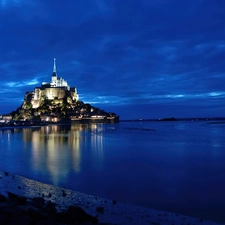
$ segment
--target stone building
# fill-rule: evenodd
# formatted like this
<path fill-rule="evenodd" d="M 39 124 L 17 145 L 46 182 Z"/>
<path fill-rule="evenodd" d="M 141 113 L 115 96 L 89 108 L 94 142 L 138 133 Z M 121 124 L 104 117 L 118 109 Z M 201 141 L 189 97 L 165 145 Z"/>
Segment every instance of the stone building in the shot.
<path fill-rule="evenodd" d="M 45 98 L 50 100 L 57 99 L 62 99 L 67 95 L 71 97 L 72 99 L 77 101 L 79 98 L 77 91 L 78 90 L 74 87 L 71 88 L 68 84 L 67 81 L 62 78 L 63 77 L 59 78 L 57 75 L 56 68 L 56 60 L 54 57 L 53 75 L 52 73 L 51 81 L 49 82 L 43 82 L 41 87 L 36 87 L 33 92 L 27 92 L 25 96 L 25 100 L 29 100 L 32 104 L 32 108 L 38 108 L 40 105 L 41 100 Z"/>

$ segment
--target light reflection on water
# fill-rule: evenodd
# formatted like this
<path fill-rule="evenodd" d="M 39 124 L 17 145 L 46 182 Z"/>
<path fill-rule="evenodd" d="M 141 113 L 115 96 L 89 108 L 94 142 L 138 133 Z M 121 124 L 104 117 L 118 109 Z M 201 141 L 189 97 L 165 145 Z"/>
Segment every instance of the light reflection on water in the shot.
<path fill-rule="evenodd" d="M 205 122 L 143 122 L 141 123 L 99 124 L 75 124 L 63 126 L 47 126 L 31 128 L 0 130 L 0 170 L 16 173 L 33 179 L 87 193 L 100 196 L 154 208 L 167 210 L 225 222 L 223 214 L 225 207 L 225 197 L 224 193 L 225 185 L 225 124 L 209 124 Z"/>

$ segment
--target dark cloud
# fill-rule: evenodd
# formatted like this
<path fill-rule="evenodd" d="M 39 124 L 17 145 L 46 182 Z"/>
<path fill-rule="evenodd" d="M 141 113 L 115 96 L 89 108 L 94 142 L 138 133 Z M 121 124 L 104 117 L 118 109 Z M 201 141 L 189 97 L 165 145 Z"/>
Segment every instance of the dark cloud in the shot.
<path fill-rule="evenodd" d="M 144 0 L 125 1 L 111 0 L 69 0 L 65 2 L 58 0 L 35 0 L 31 2 L 10 0 L 0 4 L 0 27 L 1 31 L 0 40 L 1 44 L 0 53 L 1 94 L 0 113 L 6 113 L 18 107 L 23 100 L 25 92 L 32 90 L 36 86 L 40 86 L 43 81 L 49 81 L 51 78 L 53 58 L 57 57 L 57 74 L 67 80 L 70 85 L 77 87 L 81 100 L 95 104 L 107 110 L 118 112 L 123 118 L 173 116 L 181 117 L 186 116 L 216 116 L 224 114 L 224 96 L 225 66 L 224 62 L 225 48 L 225 32 L 224 28 L 225 2 L 221 1 L 199 0 L 201 1 L 159 0 L 150 1 Z"/>

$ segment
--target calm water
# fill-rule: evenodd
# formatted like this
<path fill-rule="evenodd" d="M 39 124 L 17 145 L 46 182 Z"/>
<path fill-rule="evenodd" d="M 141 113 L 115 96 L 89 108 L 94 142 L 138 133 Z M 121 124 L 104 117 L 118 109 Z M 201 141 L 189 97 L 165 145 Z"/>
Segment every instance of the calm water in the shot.
<path fill-rule="evenodd" d="M 76 124 L 65 126 L 50 126 L 31 128 L 0 130 L 0 170 L 12 172 L 36 180 L 90 194 L 153 208 L 176 212 L 218 221 L 225 223 L 225 124 L 210 124 L 206 122 L 190 122 L 122 122 L 118 124 Z"/>

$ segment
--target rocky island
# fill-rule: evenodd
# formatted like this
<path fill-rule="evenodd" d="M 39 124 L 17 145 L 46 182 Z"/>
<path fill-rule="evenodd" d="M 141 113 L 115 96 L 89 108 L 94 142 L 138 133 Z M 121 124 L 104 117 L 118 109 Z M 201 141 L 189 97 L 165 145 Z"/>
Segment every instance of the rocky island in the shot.
<path fill-rule="evenodd" d="M 55 123 L 68 121 L 85 122 L 91 122 L 114 123 L 119 122 L 119 116 L 114 113 L 110 112 L 106 112 L 87 103 L 85 103 L 79 100 L 79 96 L 75 87 L 70 87 L 67 82 L 67 81 L 62 78 L 63 77 L 59 78 L 56 71 L 56 59 L 54 58 L 53 74 L 50 82 L 42 82 L 42 85 L 39 87 L 35 87 L 33 91 L 27 92 L 24 97 L 24 100 L 21 106 L 14 111 L 7 115 L 1 116 L 1 123 L 24 123 L 24 121 L 27 123 L 33 123 L 42 122 Z"/>

